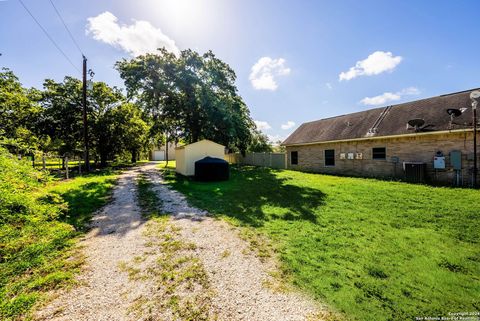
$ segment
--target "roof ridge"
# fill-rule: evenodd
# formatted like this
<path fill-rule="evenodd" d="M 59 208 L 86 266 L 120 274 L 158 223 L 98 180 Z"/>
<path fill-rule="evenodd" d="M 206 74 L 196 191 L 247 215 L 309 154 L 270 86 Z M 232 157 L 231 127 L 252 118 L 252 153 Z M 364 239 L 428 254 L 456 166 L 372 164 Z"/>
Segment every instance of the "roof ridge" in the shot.
<path fill-rule="evenodd" d="M 448 130 L 450 117 L 447 117 L 446 108 L 454 108 L 450 106 L 468 104 L 468 93 L 476 89 L 471 89 L 460 92 L 429 97 L 412 101 L 404 102 L 398 104 L 372 108 L 348 114 L 339 115 L 303 123 L 284 141 L 284 144 L 301 143 L 316 141 L 332 141 L 342 139 L 350 139 L 363 137 L 371 131 L 372 136 L 378 137 L 392 135 L 397 135 L 406 133 L 405 124 L 410 118 L 418 116 L 427 117 L 429 122 L 435 125 L 434 131 Z M 461 117 L 468 118 L 471 113 L 470 108 Z M 461 126 L 458 128 L 468 128 L 467 124 Z M 373 133 L 375 128 L 379 129 L 377 133 Z"/>
<path fill-rule="evenodd" d="M 383 109 L 387 107 L 390 107 L 390 104 L 389 106 L 377 107 L 361 111 L 358 111 L 346 114 L 339 115 L 323 118 L 311 121 L 305 122 L 302 124 L 307 124 L 316 122 L 330 119 L 339 118 L 344 116 L 348 116 L 363 113 L 368 111 L 372 111 L 378 109 Z"/>
<path fill-rule="evenodd" d="M 319 119 L 311 121 L 305 122 L 302 124 L 307 124 L 329 119 L 339 118 L 340 117 L 352 115 L 369 111 L 372 111 L 376 109 L 387 108 L 387 107 L 391 108 L 397 106 L 414 103 L 418 102 L 435 98 L 445 97 L 447 96 L 469 92 L 476 90 L 480 90 L 480 87 L 476 88 L 474 88 L 462 91 L 455 92 L 451 93 L 428 97 L 410 101 L 403 102 L 395 104 L 388 105 L 376 107 L 360 111 L 358 111 L 351 113 L 333 116 Z"/>
<path fill-rule="evenodd" d="M 439 97 L 443 97 L 451 95 L 463 93 L 468 92 L 474 91 L 476 90 L 480 90 L 480 87 L 476 87 L 478 88 L 474 88 L 466 90 L 456 92 L 445 94 L 440 95 Z"/>

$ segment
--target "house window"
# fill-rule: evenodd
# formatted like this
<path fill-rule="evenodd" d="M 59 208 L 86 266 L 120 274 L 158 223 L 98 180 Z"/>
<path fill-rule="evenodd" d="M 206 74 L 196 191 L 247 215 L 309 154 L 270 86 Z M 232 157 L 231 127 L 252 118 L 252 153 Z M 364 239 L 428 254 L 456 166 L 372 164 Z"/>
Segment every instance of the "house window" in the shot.
<path fill-rule="evenodd" d="M 379 147 L 377 148 L 373 148 L 372 151 L 372 159 L 377 160 L 385 160 L 386 158 L 386 148 L 384 147 Z"/>
<path fill-rule="evenodd" d="M 292 151 L 291 154 L 291 165 L 297 165 L 298 163 L 298 151 Z"/>
<path fill-rule="evenodd" d="M 331 149 L 332 150 L 326 150 L 324 151 L 325 159 L 325 166 L 335 166 L 335 150 Z"/>

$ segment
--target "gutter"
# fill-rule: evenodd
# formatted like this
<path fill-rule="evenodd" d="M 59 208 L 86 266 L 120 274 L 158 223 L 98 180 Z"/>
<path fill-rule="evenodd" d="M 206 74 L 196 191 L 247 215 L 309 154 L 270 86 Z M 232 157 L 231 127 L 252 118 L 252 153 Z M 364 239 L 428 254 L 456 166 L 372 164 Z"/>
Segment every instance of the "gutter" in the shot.
<path fill-rule="evenodd" d="M 431 135 L 439 135 L 443 134 L 456 133 L 473 132 L 473 129 L 458 129 L 456 130 L 449 130 L 430 132 L 424 132 L 408 134 L 393 135 L 373 137 L 365 137 L 349 139 L 337 140 L 324 141 L 310 142 L 301 143 L 287 144 L 281 144 L 281 146 L 289 147 L 292 146 L 297 146 L 314 145 L 331 143 L 350 142 L 360 141 L 373 140 L 387 139 L 392 138 L 413 137 Z"/>

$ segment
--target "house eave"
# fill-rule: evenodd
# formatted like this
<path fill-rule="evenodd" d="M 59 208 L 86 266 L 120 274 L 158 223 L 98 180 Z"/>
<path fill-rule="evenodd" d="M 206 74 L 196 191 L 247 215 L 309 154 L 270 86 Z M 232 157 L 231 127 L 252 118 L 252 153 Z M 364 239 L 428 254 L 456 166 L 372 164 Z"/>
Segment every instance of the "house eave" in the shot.
<path fill-rule="evenodd" d="M 395 138 L 410 137 L 424 136 L 433 135 L 439 135 L 452 133 L 473 132 L 473 128 L 465 128 L 467 129 L 446 130 L 442 131 L 424 132 L 408 134 L 391 135 L 381 136 L 365 137 L 349 139 L 322 141 L 309 142 L 288 144 L 281 144 L 281 146 L 289 147 L 294 146 L 298 146 L 313 145 L 333 143 L 349 142 L 362 141 L 375 140 Z"/>

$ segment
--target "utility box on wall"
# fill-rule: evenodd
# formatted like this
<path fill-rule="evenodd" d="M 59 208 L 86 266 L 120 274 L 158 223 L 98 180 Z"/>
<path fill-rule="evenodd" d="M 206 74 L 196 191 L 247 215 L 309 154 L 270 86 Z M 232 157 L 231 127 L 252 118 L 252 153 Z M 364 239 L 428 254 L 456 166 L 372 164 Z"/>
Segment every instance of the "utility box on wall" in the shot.
<path fill-rule="evenodd" d="M 445 157 L 443 156 L 435 156 L 434 159 L 434 169 L 445 169 Z"/>
<path fill-rule="evenodd" d="M 461 158 L 461 151 L 451 151 L 450 154 L 450 163 L 454 170 L 460 170 L 462 169 Z"/>

